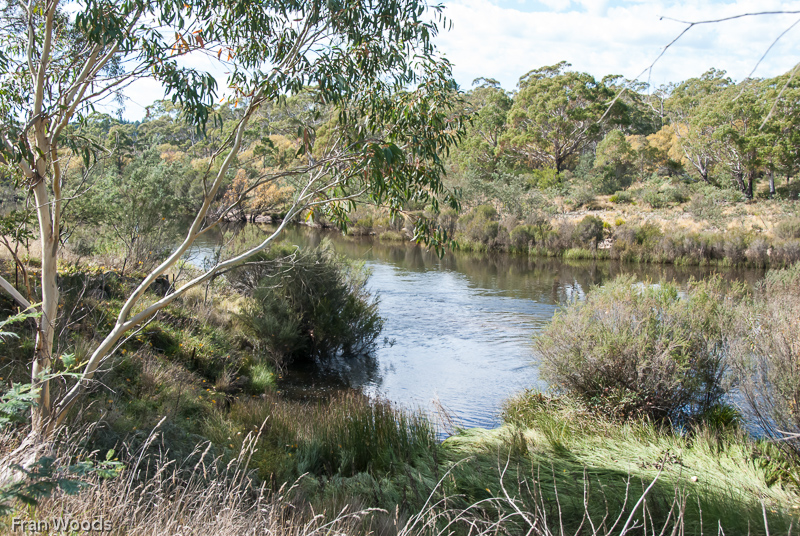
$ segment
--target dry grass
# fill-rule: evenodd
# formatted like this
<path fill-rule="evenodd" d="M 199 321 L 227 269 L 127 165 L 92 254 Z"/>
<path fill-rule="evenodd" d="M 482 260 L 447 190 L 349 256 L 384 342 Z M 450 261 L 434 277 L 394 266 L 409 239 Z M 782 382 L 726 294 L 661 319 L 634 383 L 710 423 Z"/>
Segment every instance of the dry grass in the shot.
<path fill-rule="evenodd" d="M 170 535 L 235 536 L 249 534 L 300 535 L 352 533 L 368 511 L 327 513 L 316 513 L 308 510 L 290 500 L 295 487 L 286 485 L 273 492 L 252 481 L 249 465 L 258 437 L 257 433 L 249 435 L 238 456 L 225 465 L 221 459 L 210 456 L 210 444 L 201 445 L 181 463 L 170 461 L 164 452 L 158 452 L 159 434 L 156 428 L 133 458 L 133 462 L 118 478 L 105 480 L 94 477 L 89 479 L 91 488 L 76 495 L 57 494 L 41 502 L 37 508 L 20 508 L 15 517 L 32 521 L 68 517 L 79 522 L 100 519 L 113 526 L 112 535 Z M 76 453 L 75 448 L 61 448 L 54 455 L 66 465 Z M 71 444 L 80 444 L 80 438 L 74 436 L 68 439 Z M 11 519 L 0 520 L 10 525 Z"/>
<path fill-rule="evenodd" d="M 467 468 L 472 460 L 464 459 L 444 474 L 417 512 L 411 515 L 376 509 L 349 506 L 345 497 L 343 507 L 328 511 L 316 511 L 296 493 L 300 481 L 272 490 L 256 483 L 250 476 L 249 463 L 256 449 L 258 433 L 249 435 L 237 456 L 226 464 L 209 454 L 209 448 L 198 448 L 180 464 L 170 461 L 157 449 L 159 434 L 156 428 L 122 474 L 113 480 L 90 479 L 91 488 L 76 495 L 58 494 L 41 502 L 37 508 L 20 508 L 13 516 L 26 521 L 47 521 L 56 518 L 68 518 L 80 522 L 90 522 L 101 519 L 112 527 L 110 534 L 116 536 L 182 535 L 217 536 L 266 534 L 280 536 L 371 534 L 399 536 L 461 534 L 475 536 L 506 534 L 524 534 L 534 536 L 578 536 L 694 534 L 697 528 L 685 515 L 695 498 L 687 485 L 677 485 L 666 505 L 648 498 L 663 477 L 661 468 L 645 480 L 629 476 L 621 482 L 624 492 L 623 509 L 590 506 L 590 489 L 597 485 L 586 471 L 577 488 L 583 490 L 582 496 L 570 497 L 545 489 L 548 469 L 543 466 L 535 469 L 528 476 L 522 475 L 501 459 L 495 469 L 494 493 L 466 505 L 457 496 L 445 494 L 445 490 L 455 471 Z M 62 463 L 69 463 L 78 452 L 77 448 L 62 448 L 55 453 Z M 561 508 L 564 500 L 581 503 L 583 512 Z M 753 526 L 751 534 L 771 534 L 765 526 Z M 80 436 L 68 438 L 69 445 L 80 443 Z M 719 524 L 717 530 L 706 534 L 727 534 Z M 11 517 L 0 521 L 10 525 Z"/>

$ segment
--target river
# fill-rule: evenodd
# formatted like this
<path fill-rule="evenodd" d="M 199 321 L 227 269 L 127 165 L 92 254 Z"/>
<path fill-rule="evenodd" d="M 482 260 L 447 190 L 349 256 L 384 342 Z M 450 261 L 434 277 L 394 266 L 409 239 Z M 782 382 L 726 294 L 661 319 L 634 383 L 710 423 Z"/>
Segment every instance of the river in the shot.
<path fill-rule="evenodd" d="M 356 388 L 370 394 L 384 397 L 404 407 L 435 413 L 443 406 L 459 427 L 496 427 L 503 400 L 530 387 L 547 388 L 538 378 L 532 336 L 545 325 L 560 306 L 573 299 L 581 299 L 588 289 L 626 272 L 642 281 L 673 280 L 680 284 L 719 271 L 727 278 L 755 282 L 764 272 L 664 265 L 623 264 L 610 261 L 569 262 L 504 254 L 449 252 L 441 258 L 417 245 L 406 243 L 383 243 L 372 237 L 345 237 L 338 233 L 297 226 L 285 229 L 283 239 L 303 247 L 315 246 L 328 236 L 337 252 L 363 262 L 373 272 L 368 286 L 380 297 L 380 313 L 386 323 L 374 355 L 355 359 L 340 358 L 324 368 L 291 369 L 278 385 L 286 395 L 301 398 L 340 388 Z M 210 257 L 216 241 L 210 237 L 194 248 L 190 261 L 199 264 Z"/>

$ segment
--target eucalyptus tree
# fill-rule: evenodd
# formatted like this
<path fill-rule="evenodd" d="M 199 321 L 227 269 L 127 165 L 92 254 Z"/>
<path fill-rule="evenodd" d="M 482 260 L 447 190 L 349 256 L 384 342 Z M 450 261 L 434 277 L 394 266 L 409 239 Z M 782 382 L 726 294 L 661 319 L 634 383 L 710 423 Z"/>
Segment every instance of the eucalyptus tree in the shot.
<path fill-rule="evenodd" d="M 671 131 L 677 138 L 685 160 L 704 182 L 711 182 L 710 175 L 715 163 L 712 135 L 715 129 L 715 125 L 703 119 L 703 106 L 708 103 L 710 97 L 733 85 L 732 79 L 726 77 L 724 71 L 711 69 L 699 77 L 687 80 L 671 89 L 669 97 L 664 101 L 664 111 L 671 124 Z"/>
<path fill-rule="evenodd" d="M 112 355 L 121 338 L 190 289 L 205 282 L 269 246 L 287 222 L 309 211 L 324 211 L 334 220 L 344 223 L 349 205 L 365 197 L 396 212 L 411 200 L 438 206 L 439 201 L 457 206 L 442 185 L 443 164 L 439 156 L 463 135 L 464 120 L 452 111 L 458 93 L 447 61 L 439 55 L 431 41 L 445 20 L 441 6 L 429 6 L 422 0 L 34 0 L 8 3 L 3 10 L 0 31 L 0 137 L 2 166 L 15 173 L 18 189 L 30 191 L 36 209 L 41 250 L 41 283 L 36 308 L 40 312 L 30 372 L 39 394 L 33 413 L 32 441 L 48 436 L 92 383 L 99 366 Z M 146 77 L 155 81 L 201 134 L 210 120 L 219 85 L 213 73 L 196 69 L 182 59 L 204 55 L 221 62 L 229 73 L 224 83 L 231 103 L 239 112 L 209 159 L 196 202 L 199 207 L 181 243 L 126 298 L 111 330 L 97 345 L 71 384 L 55 389 L 46 378 L 53 365 L 54 329 L 58 312 L 57 264 L 61 253 L 62 214 L 69 197 L 78 194 L 63 160 L 67 154 L 79 155 L 88 168 L 99 150 L 98 143 L 81 133 L 81 123 L 99 101 L 113 99 L 132 82 Z M 259 185 L 290 177 L 296 186 L 283 225 L 253 248 L 226 259 L 158 299 L 142 299 L 153 283 L 175 265 L 195 240 L 220 222 L 233 205 L 211 211 L 244 143 L 249 123 L 260 107 L 310 87 L 316 104 L 337 109 L 337 127 L 323 147 L 311 147 L 311 133 L 302 127 L 297 131 L 302 159 L 291 169 L 259 176 L 233 203 L 239 203 Z M 446 238 L 426 219 L 417 220 L 417 237 L 440 247 Z M 0 285 L 25 307 L 31 305 L 9 282 L 0 279 Z"/>
<path fill-rule="evenodd" d="M 710 148 L 714 160 L 725 169 L 737 188 L 748 198 L 752 198 L 754 194 L 754 182 L 760 173 L 765 152 L 772 138 L 770 131 L 762 128 L 768 104 L 767 93 L 761 80 L 748 79 L 738 84 L 710 94 L 703 99 L 694 122 L 712 132 Z"/>
<path fill-rule="evenodd" d="M 800 164 L 800 83 L 790 72 L 778 77 L 764 81 L 769 107 L 760 129 L 769 131 L 771 138 L 765 145 L 764 152 L 765 167 L 770 179 L 770 194 L 775 194 L 774 176 L 777 171 L 785 175 L 787 184 L 796 173 Z"/>
<path fill-rule="evenodd" d="M 533 70 L 520 78 L 518 91 L 508 115 L 508 129 L 503 138 L 503 142 L 508 151 L 521 162 L 539 167 L 554 168 L 558 173 L 566 169 L 571 160 L 582 152 L 584 148 L 602 138 L 604 124 L 623 116 L 625 105 L 619 101 L 612 103 L 613 91 L 590 75 L 568 70 L 570 64 L 563 62 Z"/>
<path fill-rule="evenodd" d="M 502 156 L 500 145 L 500 140 L 507 127 L 507 117 L 513 101 L 511 96 L 504 90 L 496 80 L 480 78 L 473 81 L 474 88 L 466 94 L 465 99 L 469 110 L 473 115 L 464 140 L 458 151 L 457 159 L 465 170 L 478 170 L 485 173 L 490 173 L 495 171 Z"/>

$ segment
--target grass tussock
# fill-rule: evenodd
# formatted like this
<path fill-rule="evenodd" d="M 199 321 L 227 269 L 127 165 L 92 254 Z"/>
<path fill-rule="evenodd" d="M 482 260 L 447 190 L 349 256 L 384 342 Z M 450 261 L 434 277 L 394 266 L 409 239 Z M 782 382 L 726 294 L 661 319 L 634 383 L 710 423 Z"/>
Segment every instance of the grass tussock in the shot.
<path fill-rule="evenodd" d="M 787 534 L 797 517 L 798 494 L 779 484 L 769 484 L 770 467 L 753 447 L 751 440 L 737 432 L 722 433 L 718 430 L 699 430 L 685 437 L 641 420 L 622 423 L 599 416 L 577 402 L 529 392 L 510 400 L 504 409 L 504 425 L 496 430 L 464 430 L 441 445 L 440 474 L 432 480 L 414 479 L 406 493 L 419 493 L 419 499 L 376 508 L 376 495 L 392 482 L 384 475 L 369 481 L 366 473 L 321 479 L 310 472 L 276 486 L 259 478 L 255 463 L 270 431 L 266 425 L 246 434 L 228 454 L 216 454 L 213 442 L 202 443 L 187 456 L 177 460 L 167 455 L 162 420 L 148 435 L 139 448 L 128 455 L 125 468 L 118 477 L 103 479 L 95 474 L 84 478 L 91 487 L 78 495 L 55 494 L 34 508 L 19 509 L 14 515 L 27 520 L 43 520 L 66 516 L 82 522 L 100 518 L 111 523 L 113 535 L 198 534 L 255 534 L 300 535 L 325 534 L 427 535 L 464 534 L 598 535 L 715 534 Z M 91 429 L 81 437 L 74 435 L 59 442 L 53 454 L 61 465 L 94 455 L 81 447 L 96 431 Z M 355 425 L 330 425 L 333 429 L 321 435 L 335 441 L 366 441 L 359 431 L 366 422 L 354 417 Z M 298 421 L 308 417 L 325 420 L 309 407 L 309 413 L 297 415 Z M 361 412 L 374 418 L 386 411 L 379 408 Z M 308 433 L 318 436 L 319 432 L 309 426 Z M 357 412 L 343 404 L 341 411 Z M 393 430 L 384 437 L 398 438 Z"/>
<path fill-rule="evenodd" d="M 510 487 L 522 513 L 539 520 L 542 534 L 620 534 L 628 517 L 637 534 L 681 533 L 686 534 L 766 534 L 765 517 L 771 534 L 786 534 L 793 522 L 796 526 L 800 503 L 796 488 L 773 483 L 776 464 L 769 463 L 752 440 L 740 431 L 702 428 L 687 436 L 642 419 L 622 421 L 601 416 L 577 400 L 550 398 L 532 390 L 509 400 L 504 409 L 504 425 L 494 430 L 466 430 L 443 443 L 452 458 L 472 457 L 475 464 L 461 480 L 454 479 L 459 492 L 472 493 L 475 499 L 487 499 Z"/>

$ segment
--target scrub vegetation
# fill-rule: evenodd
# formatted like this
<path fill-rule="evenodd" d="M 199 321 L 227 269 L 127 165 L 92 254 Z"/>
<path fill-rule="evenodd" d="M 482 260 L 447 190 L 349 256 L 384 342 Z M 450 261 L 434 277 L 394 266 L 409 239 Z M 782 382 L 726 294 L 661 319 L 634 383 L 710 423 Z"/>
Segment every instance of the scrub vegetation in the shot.
<path fill-rule="evenodd" d="M 447 21 L 441 7 L 416 0 L 352 1 L 282 0 L 268 4 L 241 0 L 34 2 L 7 2 L 0 11 L 0 470 L 0 525 L 5 532 L 58 519 L 109 523 L 113 535 L 176 534 L 583 535 L 786 534 L 800 525 L 800 216 L 798 205 L 800 83 L 792 74 L 737 83 L 715 69 L 672 86 L 649 88 L 611 76 L 599 80 L 562 62 L 525 73 L 513 92 L 486 78 L 464 93 L 432 41 Z M 279 240 L 287 225 L 328 226 L 387 242 L 414 240 L 441 252 L 452 245 L 486 256 L 496 251 L 571 259 L 757 267 L 771 270 L 754 289 L 712 278 L 680 288 L 666 281 L 638 284 L 624 276 L 566 305 L 533 340 L 549 392 L 527 391 L 507 400 L 498 429 L 460 429 L 346 387 L 312 397 L 290 396 L 281 385 L 299 367 L 341 360 L 355 367 L 369 363 L 384 326 L 365 266 L 338 256 L 327 242 L 303 249 Z M 137 122 L 97 111 L 137 79 L 163 85 L 167 94 Z M 188 53 L 224 63 L 225 83 L 180 61 Z"/>

